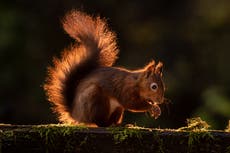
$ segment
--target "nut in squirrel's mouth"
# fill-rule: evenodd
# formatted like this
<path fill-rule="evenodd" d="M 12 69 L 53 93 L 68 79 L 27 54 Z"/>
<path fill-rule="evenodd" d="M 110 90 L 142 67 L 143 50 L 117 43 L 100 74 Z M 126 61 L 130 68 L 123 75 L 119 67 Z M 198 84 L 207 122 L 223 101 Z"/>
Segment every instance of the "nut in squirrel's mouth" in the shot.
<path fill-rule="evenodd" d="M 152 106 L 148 111 L 153 118 L 156 119 L 161 115 L 161 110 L 159 106 L 157 106 L 161 103 L 154 102 L 150 100 L 147 100 L 148 103 Z"/>

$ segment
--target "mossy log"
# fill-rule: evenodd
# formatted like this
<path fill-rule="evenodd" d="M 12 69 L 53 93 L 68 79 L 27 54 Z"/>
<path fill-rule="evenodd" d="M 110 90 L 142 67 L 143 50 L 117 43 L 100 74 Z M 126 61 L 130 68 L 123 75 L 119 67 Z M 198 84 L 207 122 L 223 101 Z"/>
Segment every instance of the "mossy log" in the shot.
<path fill-rule="evenodd" d="M 74 126 L 58 125 L 44 125 L 40 126 L 20 125 L 0 125 L 0 153 L 16 153 L 20 152 L 25 153 L 42 153 L 46 152 L 51 153 L 65 153 L 69 152 L 84 153 L 99 153 L 103 152 L 118 153 L 127 153 L 131 152 L 144 153 L 217 153 L 230 153 L 230 133 L 221 131 L 182 131 L 166 129 L 131 128 L 112 127 L 110 128 L 90 128 Z"/>

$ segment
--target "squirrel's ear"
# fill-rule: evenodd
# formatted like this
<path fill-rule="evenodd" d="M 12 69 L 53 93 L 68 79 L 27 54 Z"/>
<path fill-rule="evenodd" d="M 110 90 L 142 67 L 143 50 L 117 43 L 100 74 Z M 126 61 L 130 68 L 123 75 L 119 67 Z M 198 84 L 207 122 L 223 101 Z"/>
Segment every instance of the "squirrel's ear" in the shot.
<path fill-rule="evenodd" d="M 157 64 L 155 69 L 155 73 L 160 75 L 161 77 L 163 75 L 162 71 L 163 73 L 163 63 L 162 62 L 158 62 L 158 64 Z"/>
<path fill-rule="evenodd" d="M 149 64 L 145 66 L 145 76 L 148 77 L 152 74 L 154 73 L 155 69 L 155 62 L 153 59 Z"/>

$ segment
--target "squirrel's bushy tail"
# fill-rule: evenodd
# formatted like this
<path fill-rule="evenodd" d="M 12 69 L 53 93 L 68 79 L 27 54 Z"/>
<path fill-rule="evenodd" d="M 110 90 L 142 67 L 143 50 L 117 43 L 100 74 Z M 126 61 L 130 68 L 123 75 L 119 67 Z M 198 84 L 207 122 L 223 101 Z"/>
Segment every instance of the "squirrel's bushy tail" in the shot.
<path fill-rule="evenodd" d="M 49 100 L 53 105 L 54 111 L 58 113 L 60 121 L 67 123 L 71 123 L 76 122 L 71 117 L 71 110 L 76 91 L 75 90 L 79 83 L 85 76 L 98 67 L 103 66 L 112 66 L 116 59 L 118 51 L 116 43 L 116 38 L 115 34 L 108 29 L 106 22 L 98 17 L 93 18 L 84 13 L 77 11 L 73 10 L 68 13 L 64 18 L 62 23 L 65 31 L 73 38 L 77 41 L 77 44 L 64 51 L 60 59 L 54 58 L 54 66 L 48 68 L 48 76 L 44 88 L 48 96 Z"/>

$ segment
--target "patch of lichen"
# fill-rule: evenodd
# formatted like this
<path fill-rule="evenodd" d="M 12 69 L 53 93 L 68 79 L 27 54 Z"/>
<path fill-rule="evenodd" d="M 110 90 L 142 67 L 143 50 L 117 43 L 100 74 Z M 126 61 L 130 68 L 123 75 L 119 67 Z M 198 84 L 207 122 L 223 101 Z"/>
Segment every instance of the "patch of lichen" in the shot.
<path fill-rule="evenodd" d="M 176 130 L 179 131 L 207 131 L 210 126 L 207 122 L 202 120 L 200 117 L 195 117 L 197 118 L 193 118 L 187 119 L 187 125 L 186 127 L 182 127 Z"/>

